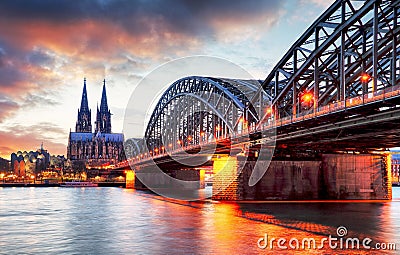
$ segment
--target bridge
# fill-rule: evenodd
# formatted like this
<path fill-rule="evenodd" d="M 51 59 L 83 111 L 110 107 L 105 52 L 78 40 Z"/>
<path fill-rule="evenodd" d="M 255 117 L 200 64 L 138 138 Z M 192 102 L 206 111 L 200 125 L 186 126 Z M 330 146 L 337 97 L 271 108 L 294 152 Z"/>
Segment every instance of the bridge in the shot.
<path fill-rule="evenodd" d="M 118 168 L 131 168 L 135 170 L 135 187 L 147 187 L 160 193 L 172 186 L 176 189 L 195 190 L 204 185 L 204 172 L 213 172 L 213 198 L 234 200 L 251 199 L 391 199 L 390 158 L 385 149 L 400 146 L 399 124 L 400 118 L 399 49 L 398 45 L 400 29 L 398 16 L 400 1 L 371 0 L 363 1 L 337 0 L 317 19 L 292 46 L 266 77 L 264 81 L 192 76 L 175 81 L 164 93 L 155 107 L 147 126 L 143 139 L 129 139 L 124 143 L 128 160 L 119 164 Z M 184 192 L 186 199 L 194 199 L 190 192 Z M 172 183 L 170 178 L 181 179 L 180 183 Z M 179 197 L 170 190 L 168 196 Z"/>

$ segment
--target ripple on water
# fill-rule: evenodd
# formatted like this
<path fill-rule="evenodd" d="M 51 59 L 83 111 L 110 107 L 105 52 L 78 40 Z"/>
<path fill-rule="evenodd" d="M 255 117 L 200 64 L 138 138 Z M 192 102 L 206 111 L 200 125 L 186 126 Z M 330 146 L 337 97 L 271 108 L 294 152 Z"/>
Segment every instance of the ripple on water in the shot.
<path fill-rule="evenodd" d="M 213 203 L 171 203 L 142 192 L 113 188 L 70 189 L 45 188 L 41 189 L 17 188 L 19 189 L 2 189 L 0 193 L 0 254 L 167 254 L 180 254 L 184 253 L 201 254 L 251 254 L 266 253 L 271 250 L 260 250 L 257 246 L 257 240 L 266 234 L 270 237 L 281 238 L 297 238 L 312 237 L 319 240 L 325 235 L 334 234 L 338 226 L 343 225 L 347 227 L 350 235 L 372 237 L 380 240 L 395 241 L 400 240 L 400 236 L 397 230 L 400 226 L 400 189 L 393 189 L 394 201 L 387 203 L 319 203 L 291 204 L 279 203 L 257 204 Z M 307 249 L 303 254 L 318 253 Z M 333 251 L 325 250 L 325 254 Z"/>

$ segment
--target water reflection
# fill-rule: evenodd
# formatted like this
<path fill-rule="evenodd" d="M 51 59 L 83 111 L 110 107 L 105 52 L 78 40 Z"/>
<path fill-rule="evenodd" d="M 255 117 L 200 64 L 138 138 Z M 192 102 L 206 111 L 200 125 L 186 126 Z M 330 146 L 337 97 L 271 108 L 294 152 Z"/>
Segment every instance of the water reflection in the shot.
<path fill-rule="evenodd" d="M 276 252 L 290 254 L 294 251 L 272 250 L 268 249 L 262 250 L 257 247 L 257 240 L 265 234 L 275 238 L 314 238 L 318 241 L 325 236 L 336 233 L 337 226 L 346 226 L 349 231 L 348 236 L 371 237 L 376 241 L 393 242 L 400 240 L 400 236 L 397 230 L 400 226 L 400 189 L 394 189 L 394 198 L 393 202 L 355 203 L 318 203 L 314 202 L 302 203 L 241 203 L 201 202 L 186 202 L 166 201 L 162 198 L 143 192 L 113 188 L 68 189 L 56 188 L 26 188 L 10 189 L 0 189 L 0 253 L 9 254 L 32 253 L 73 254 L 238 254 L 262 254 Z M 322 250 L 300 250 L 297 254 L 341 253 L 351 255 L 351 251 L 342 252 L 333 251 L 326 247 Z M 372 254 L 367 251 L 353 251 L 353 254 Z"/>

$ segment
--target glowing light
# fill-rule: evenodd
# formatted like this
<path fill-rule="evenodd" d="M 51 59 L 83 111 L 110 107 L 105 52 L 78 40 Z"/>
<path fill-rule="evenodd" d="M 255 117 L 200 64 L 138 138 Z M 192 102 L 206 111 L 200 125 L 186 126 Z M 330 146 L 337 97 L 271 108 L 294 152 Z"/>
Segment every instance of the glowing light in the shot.
<path fill-rule="evenodd" d="M 371 77 L 369 74 L 365 73 L 361 75 L 360 80 L 360 81 L 364 83 L 369 81 Z"/>
<path fill-rule="evenodd" d="M 216 127 L 216 131 L 220 131 L 220 126 L 218 124 Z"/>
<path fill-rule="evenodd" d="M 156 153 L 160 150 L 157 148 L 155 148 L 154 151 Z"/>
<path fill-rule="evenodd" d="M 205 134 L 205 132 L 201 131 L 200 134 L 200 136 L 204 136 Z"/>
<path fill-rule="evenodd" d="M 171 148 L 172 147 L 172 143 L 171 142 L 168 146 Z"/>
<path fill-rule="evenodd" d="M 126 188 L 134 189 L 132 188 L 134 188 L 135 180 L 135 172 L 131 170 L 129 170 L 128 172 L 127 170 L 126 177 Z"/>
<path fill-rule="evenodd" d="M 310 103 L 313 99 L 313 94 L 310 92 L 305 92 L 302 96 L 301 98 L 302 102 L 306 103 Z"/>
<path fill-rule="evenodd" d="M 182 142 L 179 140 L 178 139 L 177 144 L 181 145 Z"/>
<path fill-rule="evenodd" d="M 188 139 L 188 141 L 192 141 L 192 136 L 189 136 Z"/>

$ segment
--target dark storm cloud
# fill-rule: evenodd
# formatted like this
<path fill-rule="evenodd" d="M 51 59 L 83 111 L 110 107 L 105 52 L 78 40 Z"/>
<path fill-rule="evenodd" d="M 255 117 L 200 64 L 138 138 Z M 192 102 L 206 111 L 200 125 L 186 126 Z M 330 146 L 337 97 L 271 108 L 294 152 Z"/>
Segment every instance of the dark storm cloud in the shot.
<path fill-rule="evenodd" d="M 38 20 L 59 23 L 65 23 L 86 20 L 106 20 L 119 25 L 127 31 L 136 34 L 151 33 L 151 31 L 159 29 L 167 29 L 173 32 L 188 34 L 201 34 L 212 32 L 213 28 L 210 25 L 210 21 L 221 19 L 230 18 L 231 20 L 238 19 L 242 20 L 247 17 L 251 18 L 260 15 L 269 14 L 274 17 L 285 1 L 252 0 L 242 1 L 217 0 L 213 1 L 158 0 L 152 1 L 111 0 L 97 1 L 82 0 L 82 1 L 59 0 L 33 0 L 29 1 L 17 0 L 12 1 L 0 1 L 0 19 L 5 19 L 9 21 L 21 21 Z"/>

